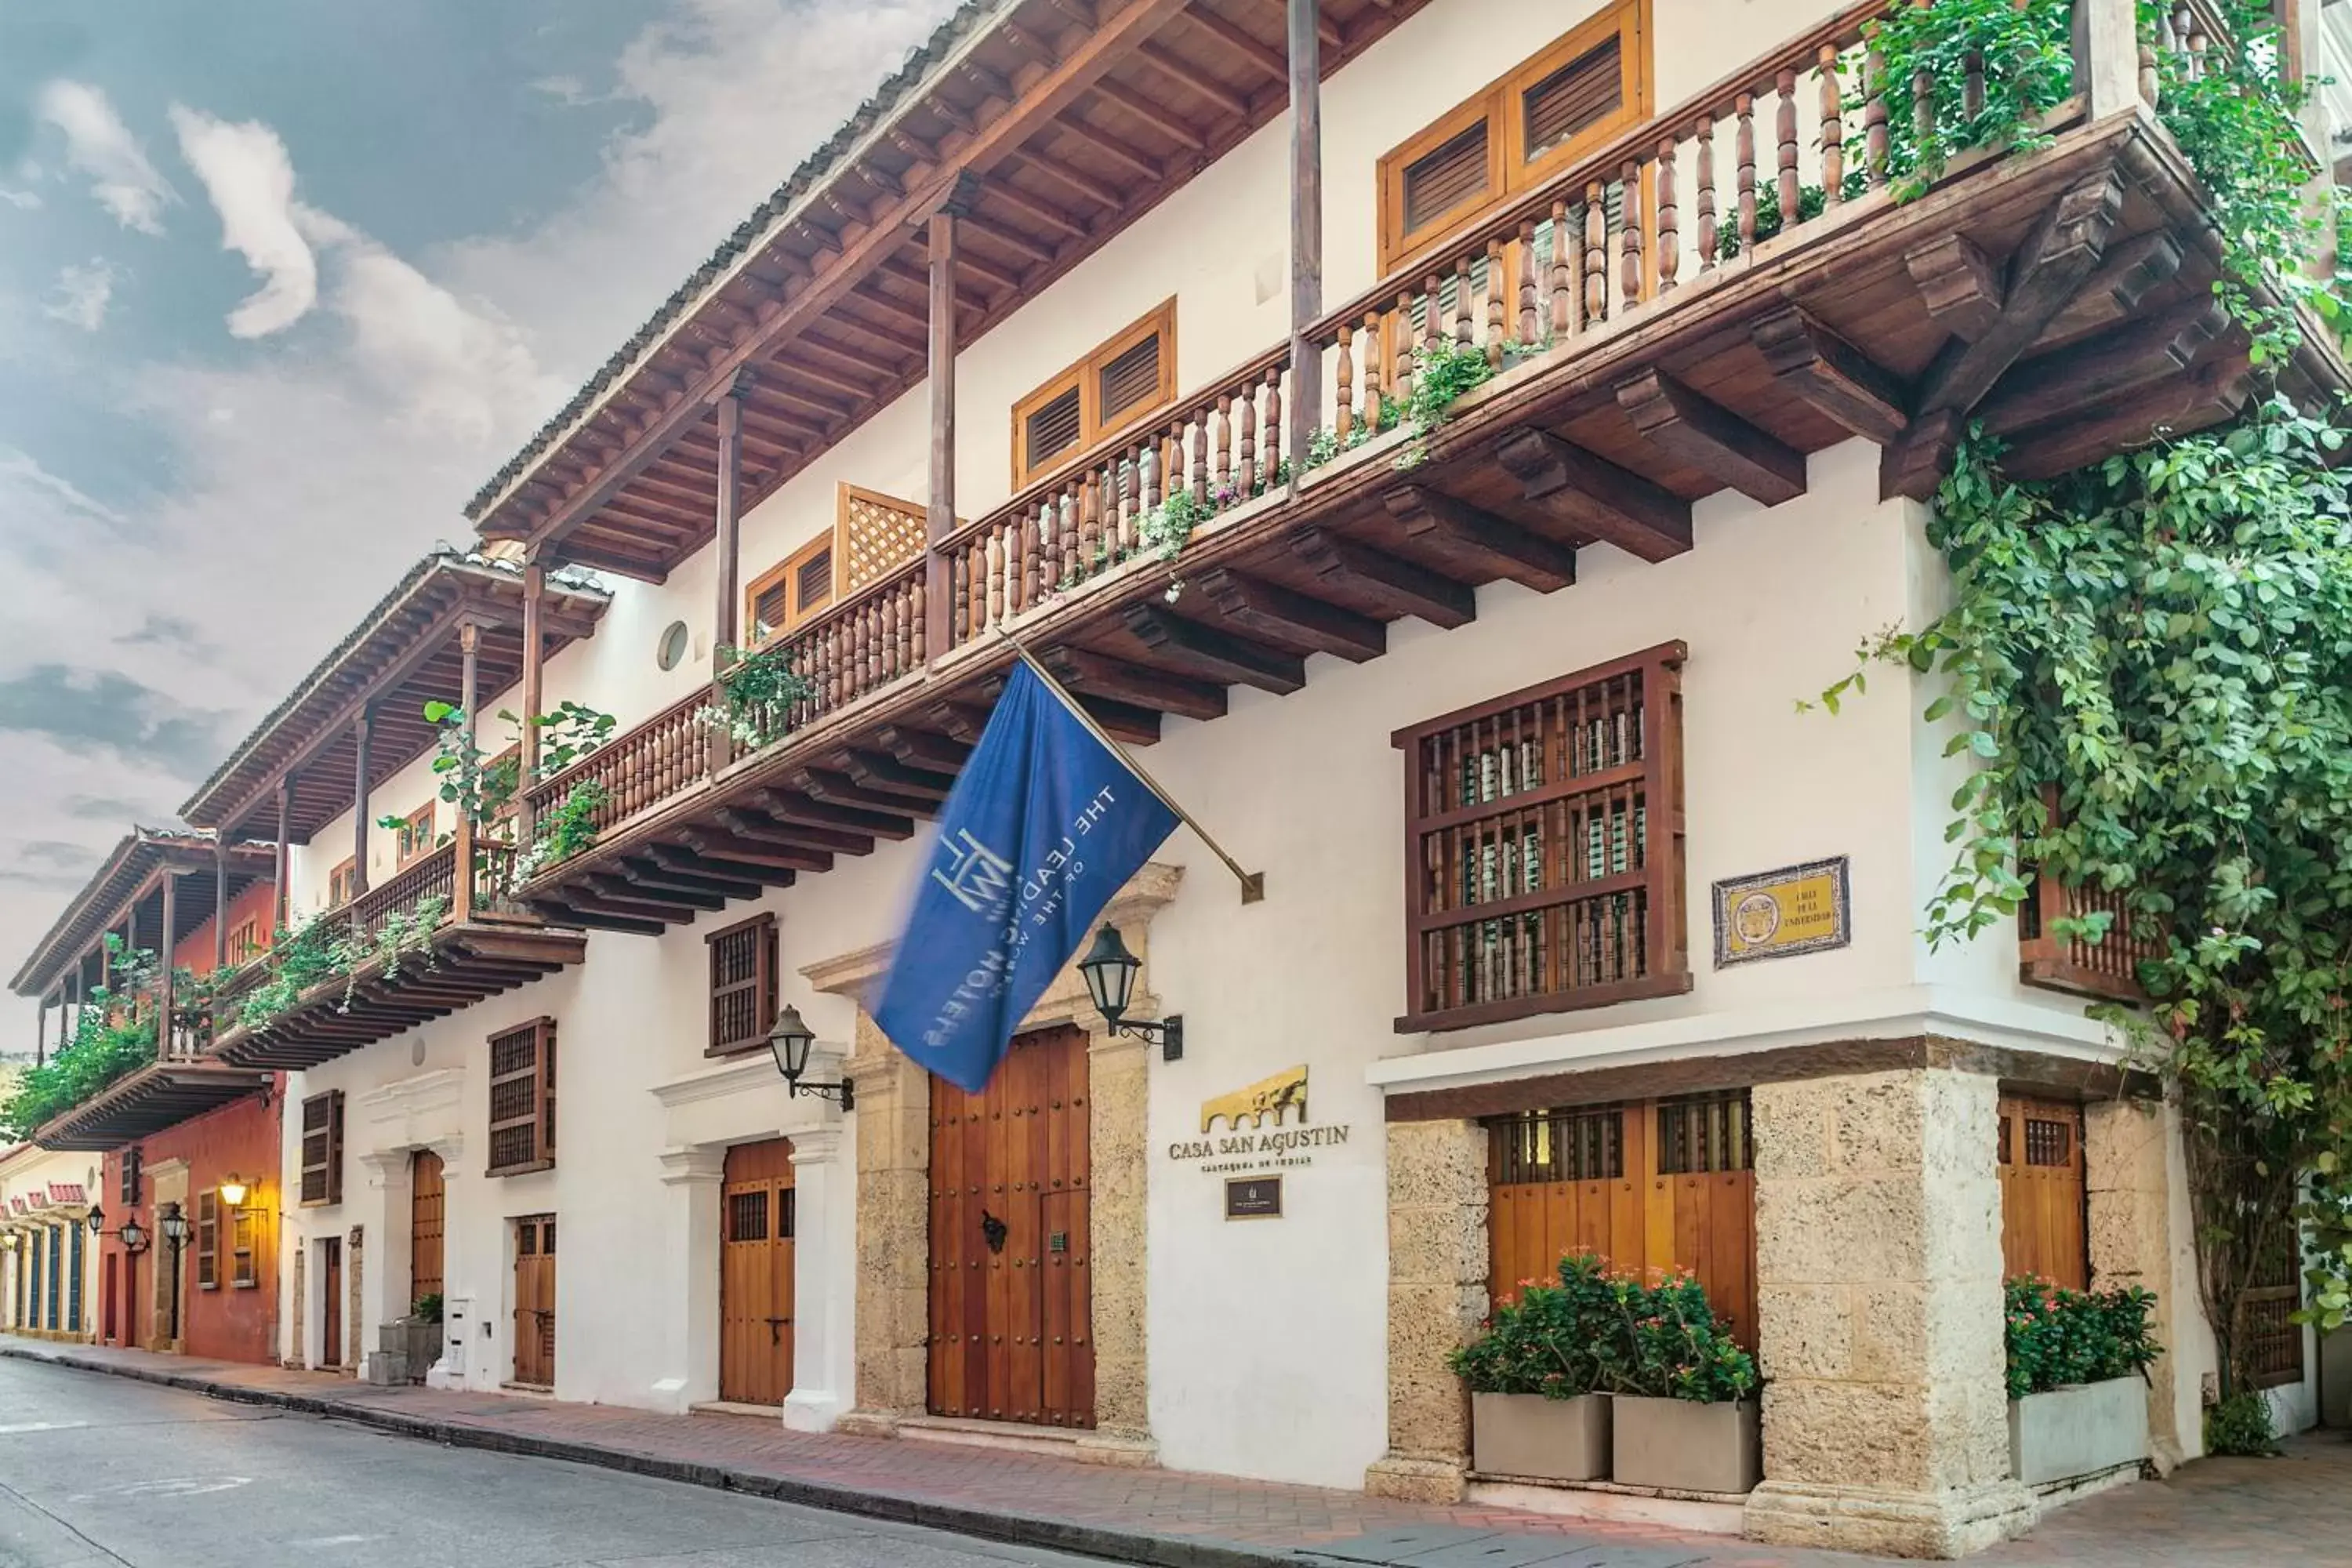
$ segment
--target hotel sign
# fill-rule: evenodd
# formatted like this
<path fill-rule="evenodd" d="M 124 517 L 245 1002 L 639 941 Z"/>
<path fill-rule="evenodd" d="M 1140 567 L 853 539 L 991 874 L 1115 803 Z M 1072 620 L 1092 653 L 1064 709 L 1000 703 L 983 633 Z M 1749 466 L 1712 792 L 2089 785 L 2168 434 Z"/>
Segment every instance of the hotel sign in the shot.
<path fill-rule="evenodd" d="M 1202 1104 L 1199 1138 L 1183 1138 L 1168 1144 L 1167 1154 L 1173 1162 L 1196 1164 L 1204 1173 L 1222 1174 L 1311 1164 L 1313 1149 L 1345 1145 L 1352 1130 L 1347 1125 L 1308 1125 L 1308 1068 L 1302 1064 Z"/>
<path fill-rule="evenodd" d="M 1846 946 L 1851 941 L 1848 860 L 1839 857 L 1714 883 L 1715 965 L 1719 968 L 1754 960 L 1794 955 Z"/>

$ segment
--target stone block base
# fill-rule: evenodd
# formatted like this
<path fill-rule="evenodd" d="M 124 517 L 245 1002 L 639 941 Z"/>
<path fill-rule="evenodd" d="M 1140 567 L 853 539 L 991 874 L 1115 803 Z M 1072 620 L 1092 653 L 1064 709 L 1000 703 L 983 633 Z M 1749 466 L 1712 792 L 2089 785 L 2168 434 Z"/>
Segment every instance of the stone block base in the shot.
<path fill-rule="evenodd" d="M 1768 1480 L 1748 1497 L 1744 1514 L 1744 1532 L 1748 1539 L 1770 1544 L 1916 1558 L 1952 1559 L 1978 1552 L 2024 1531 L 2036 1521 L 2040 1508 L 2030 1489 L 2011 1481 L 1972 1489 L 1924 1493 Z"/>
<path fill-rule="evenodd" d="M 1157 1443 L 1148 1433 L 1125 1429 L 1104 1428 L 1080 1436 L 1075 1446 L 1074 1458 L 1080 1463 L 1122 1468 L 1152 1468 L 1157 1466 Z"/>
<path fill-rule="evenodd" d="M 834 1431 L 848 1435 L 875 1437 L 894 1438 L 898 1436 L 899 1414 L 894 1411 L 877 1410 L 860 1407 L 843 1412 L 834 1427 Z"/>
<path fill-rule="evenodd" d="M 1367 1468 L 1364 1489 L 1368 1495 L 1411 1502 L 1443 1505 L 1462 1502 L 1466 1491 L 1466 1458 L 1406 1455 L 1391 1451 Z"/>

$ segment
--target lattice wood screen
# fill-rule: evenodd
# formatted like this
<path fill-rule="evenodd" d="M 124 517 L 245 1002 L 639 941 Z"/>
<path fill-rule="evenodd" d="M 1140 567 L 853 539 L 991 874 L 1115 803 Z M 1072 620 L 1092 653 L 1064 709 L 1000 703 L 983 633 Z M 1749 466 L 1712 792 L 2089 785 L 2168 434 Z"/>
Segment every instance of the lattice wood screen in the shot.
<path fill-rule="evenodd" d="M 926 508 L 919 503 L 844 483 L 839 486 L 836 553 L 841 594 L 845 595 L 879 579 L 921 554 L 926 543 Z"/>
<path fill-rule="evenodd" d="M 555 1158 L 556 1044 L 554 1020 L 543 1017 L 491 1037 L 489 1043 L 489 1085 L 488 1173 L 494 1175 L 546 1168 Z"/>

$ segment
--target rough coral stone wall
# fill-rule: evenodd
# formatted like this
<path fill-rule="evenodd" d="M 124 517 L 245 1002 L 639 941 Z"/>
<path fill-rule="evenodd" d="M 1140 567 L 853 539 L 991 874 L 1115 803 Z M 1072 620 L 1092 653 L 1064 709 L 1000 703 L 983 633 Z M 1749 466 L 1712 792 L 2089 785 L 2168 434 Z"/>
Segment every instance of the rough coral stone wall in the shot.
<path fill-rule="evenodd" d="M 1454 1501 L 1463 1495 L 1470 1443 L 1468 1400 L 1460 1381 L 1446 1366 L 1447 1353 L 1475 1337 L 1488 1310 L 1487 1133 L 1476 1121 L 1441 1121 L 1388 1124 L 1389 1267 L 1388 1452 L 1367 1469 L 1366 1489 L 1377 1495 L 1426 1501 Z"/>
<path fill-rule="evenodd" d="M 1109 1462 L 1147 1462 L 1157 1451 L 1149 1435 L 1146 1249 L 1148 1053 L 1144 1041 L 1094 1034 L 1088 1047 L 1089 1115 L 1091 1317 L 1095 1343 L 1096 1431 L 1080 1444 L 1082 1458 Z"/>
<path fill-rule="evenodd" d="M 2032 1499 L 2008 1477 L 1995 1079 L 1956 1070 L 1927 1068 L 1758 1086 L 1753 1092 L 1760 1363 L 1768 1383 L 1763 1413 L 1766 1483 L 1748 1503 L 1749 1534 L 1782 1542 L 1925 1556 L 1958 1555 L 2019 1530 L 2032 1518 Z"/>
<path fill-rule="evenodd" d="M 2089 1254 L 2093 1286 L 2100 1290 L 2136 1286 L 2150 1290 L 2158 1299 L 2151 1321 L 2159 1342 L 2170 1350 L 2179 1345 L 2183 1304 L 2176 1289 L 2171 1230 L 2172 1196 L 2168 1157 L 2175 1134 L 2174 1119 L 2159 1101 L 2105 1100 L 2084 1106 L 2084 1152 Z M 2179 1428 L 2177 1355 L 2166 1354 L 2148 1370 L 2151 1453 L 2161 1469 L 2168 1471 L 2182 1461 L 2184 1435 Z"/>
<path fill-rule="evenodd" d="M 857 1087 L 857 1268 L 856 1325 L 856 1406 L 841 1421 L 843 1430 L 888 1432 L 899 1416 L 923 1413 L 927 1391 L 929 1079 L 861 1010 L 857 1018 L 855 1053 L 846 1068 Z"/>

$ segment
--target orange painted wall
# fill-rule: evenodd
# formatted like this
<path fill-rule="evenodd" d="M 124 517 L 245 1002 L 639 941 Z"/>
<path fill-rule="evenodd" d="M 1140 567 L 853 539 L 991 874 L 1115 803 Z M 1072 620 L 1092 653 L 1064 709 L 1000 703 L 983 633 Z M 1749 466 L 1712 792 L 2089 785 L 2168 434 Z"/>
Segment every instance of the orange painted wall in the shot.
<path fill-rule="evenodd" d="M 187 1211 L 193 1226 L 195 1194 L 213 1189 L 230 1173 L 240 1174 L 249 1184 L 246 1206 L 260 1215 L 254 1240 L 257 1280 L 250 1288 L 231 1285 L 230 1231 L 225 1214 L 222 1226 L 219 1284 L 213 1289 L 198 1289 L 194 1232 L 180 1257 L 182 1342 L 190 1355 L 260 1363 L 277 1361 L 279 1245 L 284 1193 L 278 1181 L 283 1078 L 278 1076 L 267 1097 L 252 1096 L 150 1136 L 138 1146 L 146 1172 L 177 1159 L 189 1163 Z M 144 1345 L 170 1331 L 168 1299 L 158 1320 L 153 1284 L 155 1268 L 170 1267 L 172 1252 L 157 1227 L 152 1174 L 143 1176 L 136 1209 L 121 1203 L 122 1151 L 105 1157 L 101 1200 L 105 1210 L 97 1322 L 108 1343 Z M 134 1214 L 151 1240 L 141 1255 L 126 1255 L 119 1239 L 122 1222 Z"/>
<path fill-rule="evenodd" d="M 226 917 L 233 943 L 236 931 L 248 920 L 256 923 L 260 942 L 265 948 L 270 940 L 274 884 L 256 882 L 231 900 Z M 209 916 L 185 938 L 174 945 L 174 967 L 185 968 L 199 978 L 210 973 L 215 966 L 215 920 Z M 229 963 L 233 965 L 238 961 L 233 944 Z"/>

